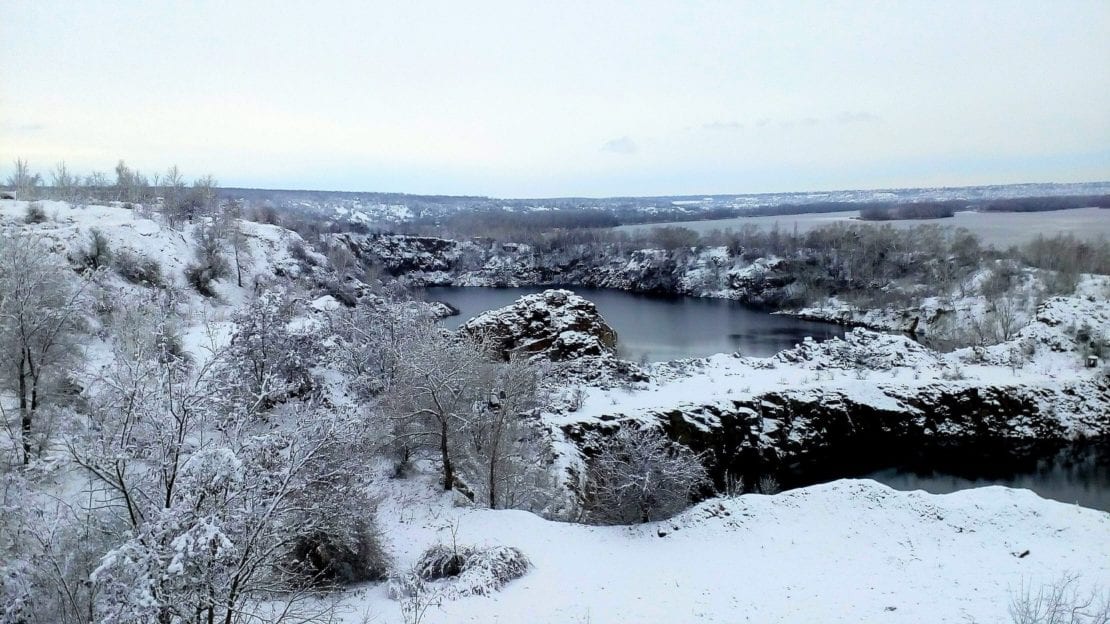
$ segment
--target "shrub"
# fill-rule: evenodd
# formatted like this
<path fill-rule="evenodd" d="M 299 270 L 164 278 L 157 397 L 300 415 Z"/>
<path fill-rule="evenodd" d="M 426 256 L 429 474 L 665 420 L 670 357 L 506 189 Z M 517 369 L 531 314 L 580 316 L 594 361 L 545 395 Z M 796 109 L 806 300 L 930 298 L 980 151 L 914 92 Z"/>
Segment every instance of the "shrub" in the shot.
<path fill-rule="evenodd" d="M 355 307 L 358 302 L 358 295 L 355 289 L 348 284 L 341 283 L 339 280 L 328 280 L 324 285 L 325 292 L 347 307 Z"/>
<path fill-rule="evenodd" d="M 199 264 L 188 265 L 184 272 L 187 283 L 194 288 L 197 292 L 206 297 L 215 297 L 216 293 L 212 283 L 217 277 L 216 273 L 206 266 Z"/>
<path fill-rule="evenodd" d="M 46 222 L 47 218 L 46 214 L 42 206 L 36 202 L 27 205 L 24 219 L 27 224 L 37 224 Z"/>
<path fill-rule="evenodd" d="M 213 228 L 200 231 L 197 241 L 198 246 L 196 250 L 197 263 L 191 265 L 185 269 L 185 276 L 188 283 L 201 294 L 208 297 L 215 297 L 215 292 L 212 285 L 213 281 L 226 278 L 231 275 L 231 266 L 228 260 L 222 252 L 222 242 Z"/>
<path fill-rule="evenodd" d="M 521 577 L 530 569 L 531 563 L 518 548 L 503 546 L 481 548 L 462 546 L 454 547 L 438 544 L 426 550 L 417 561 L 410 574 L 391 579 L 389 590 L 392 597 L 399 599 L 426 591 L 426 584 L 438 581 L 443 582 L 439 594 L 446 597 L 485 596 L 497 591 L 511 581 Z"/>
<path fill-rule="evenodd" d="M 458 576 L 462 572 L 467 556 L 471 553 L 471 549 L 465 547 L 461 549 L 453 548 L 438 544 L 426 550 L 415 564 L 414 569 L 418 576 L 424 580 L 435 580 Z"/>
<path fill-rule="evenodd" d="M 315 258 L 309 254 L 302 239 L 291 239 L 287 245 L 287 250 L 293 258 L 302 263 L 314 267 L 317 263 Z"/>
<path fill-rule="evenodd" d="M 328 534 L 318 533 L 303 537 L 296 542 L 290 554 L 289 570 L 305 576 L 311 584 L 319 586 L 347 585 L 364 581 L 385 579 L 387 565 L 387 558 L 370 523 L 360 520 L 345 534 Z"/>
<path fill-rule="evenodd" d="M 662 432 L 653 429 L 635 430 L 623 428 L 615 435 L 604 441 L 594 457 L 587 461 L 587 481 L 583 504 L 587 519 L 600 524 L 623 524 L 653 521 L 669 517 L 683 510 L 693 495 L 707 482 L 707 473 L 699 455 L 682 445 L 671 442 Z"/>
<path fill-rule="evenodd" d="M 157 260 L 140 256 L 125 250 L 120 250 L 114 254 L 112 261 L 113 266 L 119 275 L 130 283 L 158 287 L 164 285 L 161 266 Z"/>
<path fill-rule="evenodd" d="M 102 231 L 96 228 L 92 228 L 89 232 L 88 241 L 88 246 L 78 253 L 77 263 L 81 266 L 95 271 L 110 264 L 112 257 L 109 241 Z"/>

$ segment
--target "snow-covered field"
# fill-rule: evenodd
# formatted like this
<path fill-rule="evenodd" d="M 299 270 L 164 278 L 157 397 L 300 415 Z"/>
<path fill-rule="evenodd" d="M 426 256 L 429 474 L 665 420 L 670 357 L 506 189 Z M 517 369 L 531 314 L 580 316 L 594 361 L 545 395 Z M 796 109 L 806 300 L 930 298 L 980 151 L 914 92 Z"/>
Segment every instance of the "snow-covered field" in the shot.
<path fill-rule="evenodd" d="M 707 233 L 715 230 L 738 229 L 748 225 L 769 228 L 776 225 L 787 233 L 796 229 L 801 233 L 836 223 L 868 223 L 878 226 L 889 225 L 899 228 L 910 228 L 924 224 L 967 229 L 979 236 L 985 244 L 1002 249 L 1027 242 L 1040 235 L 1072 234 L 1081 238 L 1110 237 L 1110 210 L 1091 207 L 1053 211 L 1023 213 L 958 211 L 953 218 L 922 220 L 900 220 L 881 222 L 860 222 L 858 211 L 851 211 L 775 216 L 743 217 L 728 219 L 621 226 L 618 230 L 633 232 L 668 226 L 684 227 L 699 233 Z"/>
<path fill-rule="evenodd" d="M 547 521 L 525 512 L 458 509 L 439 497 L 395 497 L 384 504 L 380 514 L 402 570 L 426 547 L 438 542 L 452 544 L 452 527 L 457 527 L 457 544 L 516 546 L 528 556 L 534 568 L 493 596 L 450 599 L 428 611 L 425 623 L 549 623 L 553 624 L 838 622 L 990 624 L 1008 622 L 1008 601 L 1024 587 L 1054 582 L 1066 573 L 1078 574 L 1085 587 L 1105 587 L 1110 576 L 1110 514 L 1042 499 L 1028 491 L 991 487 L 940 496 L 917 492 L 898 492 L 870 480 L 844 480 L 770 496 L 754 495 L 709 500 L 670 520 L 631 527 L 598 527 Z M 389 599 L 381 586 L 368 587 L 343 601 L 348 621 L 401 622 L 398 602 Z"/>

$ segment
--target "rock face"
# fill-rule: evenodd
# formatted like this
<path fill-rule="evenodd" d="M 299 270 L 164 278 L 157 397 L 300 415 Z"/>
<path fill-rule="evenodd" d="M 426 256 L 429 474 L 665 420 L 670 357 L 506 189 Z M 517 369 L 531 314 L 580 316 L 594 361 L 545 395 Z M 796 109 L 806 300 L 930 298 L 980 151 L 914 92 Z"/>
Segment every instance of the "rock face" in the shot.
<path fill-rule="evenodd" d="M 347 247 L 357 258 L 369 265 L 382 267 L 390 274 L 396 276 L 409 273 L 434 274 L 455 270 L 465 245 L 455 241 L 440 238 L 392 235 L 363 235 L 344 233 L 334 236 L 333 243 Z M 444 280 L 429 278 L 424 282 L 433 283 Z"/>
<path fill-rule="evenodd" d="M 593 303 L 567 290 L 547 290 L 541 293 L 523 296 L 511 305 L 481 314 L 462 325 L 459 330 L 507 360 L 514 353 L 527 354 L 544 357 L 553 361 L 566 361 L 588 356 L 611 355 L 615 353 L 617 334 L 604 320 Z"/>
<path fill-rule="evenodd" d="M 649 366 L 652 380 L 628 391 L 592 390 L 576 410 L 551 416 L 567 440 L 587 455 L 598 441 L 624 427 L 656 427 L 700 454 L 719 487 L 729 478 L 743 477 L 748 484 L 769 473 L 788 485 L 802 484 L 814 476 L 859 473 L 896 463 L 906 456 L 931 457 L 950 448 L 975 446 L 997 454 L 1001 463 L 1023 461 L 1077 440 L 1110 441 L 1110 370 L 1084 368 L 1081 357 L 1090 351 L 1093 337 L 1110 335 L 1110 302 L 1079 297 L 1055 297 L 1040 305 L 1035 320 L 1006 343 L 939 353 L 906 338 L 857 329 L 840 338 L 822 342 L 808 341 L 769 358 L 714 357 Z"/>

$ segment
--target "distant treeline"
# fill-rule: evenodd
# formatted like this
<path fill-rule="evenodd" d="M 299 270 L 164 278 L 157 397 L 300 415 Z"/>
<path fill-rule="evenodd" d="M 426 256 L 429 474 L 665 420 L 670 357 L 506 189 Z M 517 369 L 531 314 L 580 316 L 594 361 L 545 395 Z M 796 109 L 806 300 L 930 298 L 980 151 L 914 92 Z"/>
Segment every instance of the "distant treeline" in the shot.
<path fill-rule="evenodd" d="M 976 206 L 977 210 L 985 212 L 1032 212 L 1049 211 L 1089 207 L 1110 208 L 1110 194 L 1096 195 L 1051 196 L 985 200 Z"/>
<path fill-rule="evenodd" d="M 444 231 L 463 236 L 478 236 L 504 239 L 513 236 L 529 235 L 556 230 L 592 228 L 611 228 L 622 224 L 616 215 L 599 209 L 587 208 L 576 208 L 523 212 L 502 208 L 484 210 L 460 211 L 431 223 L 417 223 L 412 226 L 398 226 L 397 230 L 415 233 L 439 233 Z"/>
<path fill-rule="evenodd" d="M 956 211 L 964 209 L 969 205 L 966 201 L 956 200 L 944 201 L 920 202 L 897 204 L 870 204 L 859 208 L 860 219 L 865 220 L 877 221 L 906 219 L 932 219 L 953 217 Z"/>

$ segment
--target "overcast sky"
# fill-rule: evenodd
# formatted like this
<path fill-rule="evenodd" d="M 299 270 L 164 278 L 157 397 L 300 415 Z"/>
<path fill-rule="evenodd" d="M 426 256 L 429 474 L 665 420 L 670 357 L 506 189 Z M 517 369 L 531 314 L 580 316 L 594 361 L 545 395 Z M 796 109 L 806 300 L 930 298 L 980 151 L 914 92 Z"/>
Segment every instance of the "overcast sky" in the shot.
<path fill-rule="evenodd" d="M 1110 1 L 906 2 L 480 2 L 65 2 L 0 0 L 0 173 L 7 174 L 18 155 L 44 173 L 63 158 L 73 169 L 110 171 L 119 158 L 146 172 L 176 163 L 190 177 L 212 172 L 223 185 L 517 196 L 697 194 L 1110 179 Z"/>

